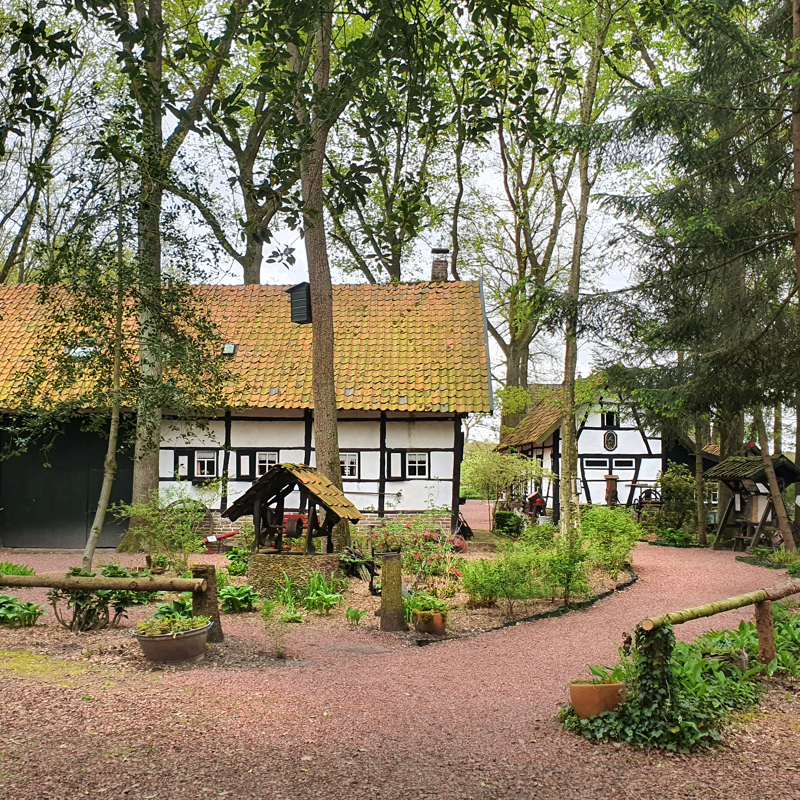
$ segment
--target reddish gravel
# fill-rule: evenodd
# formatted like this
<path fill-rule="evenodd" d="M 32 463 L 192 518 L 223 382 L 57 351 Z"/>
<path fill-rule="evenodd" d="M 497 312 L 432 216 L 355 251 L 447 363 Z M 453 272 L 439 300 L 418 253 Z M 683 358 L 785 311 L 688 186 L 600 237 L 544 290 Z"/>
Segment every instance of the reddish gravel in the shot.
<path fill-rule="evenodd" d="M 640 583 L 584 612 L 422 648 L 403 647 L 366 633 L 300 632 L 292 635 L 289 648 L 303 660 L 260 670 L 201 669 L 144 674 L 129 670 L 115 675 L 103 664 L 82 675 L 53 673 L 38 679 L 0 675 L 0 798 L 162 798 L 172 800 L 230 796 L 234 798 L 537 798 L 715 798 L 735 800 L 799 799 L 800 703 L 790 687 L 770 693 L 760 718 L 718 751 L 687 757 L 648 754 L 628 747 L 594 746 L 561 731 L 553 717 L 571 679 L 586 676 L 586 663 L 611 663 L 615 657 L 615 643 L 644 616 L 706 602 L 779 581 L 782 575 L 735 562 L 731 553 L 638 546 L 634 557 Z M 752 612 L 748 609 L 715 617 L 714 626 L 733 625 Z M 678 627 L 680 637 L 688 639 L 708 626 L 704 620 Z M 248 635 L 241 623 L 226 627 L 230 639 Z M 25 559 L 42 571 L 43 555 Z"/>

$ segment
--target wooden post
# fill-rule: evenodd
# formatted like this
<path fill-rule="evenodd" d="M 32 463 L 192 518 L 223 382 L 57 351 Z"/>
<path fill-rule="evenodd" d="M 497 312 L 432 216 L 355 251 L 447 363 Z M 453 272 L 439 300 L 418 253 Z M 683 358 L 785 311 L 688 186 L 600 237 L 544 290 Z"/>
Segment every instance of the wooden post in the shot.
<path fill-rule="evenodd" d="M 193 592 L 192 596 L 193 616 L 201 615 L 209 617 L 214 623 L 208 633 L 207 642 L 218 643 L 224 641 L 224 635 L 221 624 L 219 606 L 217 596 L 217 583 L 215 566 L 206 564 L 193 564 L 192 569 L 193 578 L 205 579 L 206 583 L 206 590 L 202 592 Z"/>
<path fill-rule="evenodd" d="M 765 600 L 755 604 L 755 623 L 757 628 L 759 643 L 759 651 L 758 658 L 761 663 L 766 665 L 773 661 L 776 657 L 776 648 L 774 630 L 774 622 L 772 604 L 770 600 Z"/>
<path fill-rule="evenodd" d="M 261 537 L 262 515 L 262 507 L 261 496 L 255 498 L 253 505 L 253 511 L 254 537 L 253 552 L 257 552 L 262 543 Z"/>
<path fill-rule="evenodd" d="M 404 631 L 408 629 L 404 619 L 402 597 L 401 555 L 392 553 L 383 556 L 381 576 L 381 612 L 380 631 Z"/>

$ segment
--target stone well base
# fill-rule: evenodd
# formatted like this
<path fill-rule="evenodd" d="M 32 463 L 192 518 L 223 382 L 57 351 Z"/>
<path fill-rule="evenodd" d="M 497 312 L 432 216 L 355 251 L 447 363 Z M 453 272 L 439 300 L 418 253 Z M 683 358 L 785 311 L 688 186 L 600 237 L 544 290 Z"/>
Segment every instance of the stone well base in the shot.
<path fill-rule="evenodd" d="M 335 554 L 308 555 L 300 554 L 254 554 L 249 557 L 248 581 L 259 592 L 270 593 L 276 585 L 284 582 L 284 571 L 292 579 L 303 579 L 315 569 L 329 577 L 339 571 L 339 556 Z"/>

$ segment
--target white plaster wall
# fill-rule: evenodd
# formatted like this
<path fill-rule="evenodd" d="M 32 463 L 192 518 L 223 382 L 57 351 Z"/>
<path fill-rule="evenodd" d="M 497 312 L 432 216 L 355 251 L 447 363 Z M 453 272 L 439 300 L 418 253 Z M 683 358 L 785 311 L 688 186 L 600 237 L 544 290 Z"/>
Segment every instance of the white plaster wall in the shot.
<path fill-rule="evenodd" d="M 280 452 L 280 458 L 283 463 L 303 464 L 305 457 L 305 449 L 282 449 Z"/>
<path fill-rule="evenodd" d="M 202 501 L 210 508 L 218 510 L 220 506 L 220 499 L 219 495 L 213 495 L 206 489 L 200 486 L 195 486 L 189 481 L 160 481 L 160 496 L 162 500 L 167 501 L 174 500 L 177 495 Z"/>
<path fill-rule="evenodd" d="M 607 451 L 603 442 L 605 431 L 584 429 L 580 434 L 578 441 L 579 454 L 600 454 L 607 453 L 611 455 L 621 456 L 627 454 L 643 454 L 648 452 L 641 435 L 638 430 L 614 430 L 617 436 L 617 448 L 612 451 Z"/>
<path fill-rule="evenodd" d="M 429 473 L 431 478 L 436 479 L 445 479 L 452 480 L 453 475 L 454 455 L 452 452 L 431 452 L 429 459 Z"/>
<path fill-rule="evenodd" d="M 392 449 L 403 449 L 452 448 L 454 444 L 454 423 L 450 421 L 411 421 L 405 422 L 387 421 L 387 448 Z"/>
<path fill-rule="evenodd" d="M 662 461 L 660 457 L 656 458 L 643 458 L 641 464 L 639 476 L 639 481 L 646 482 L 654 482 L 660 475 L 662 467 Z"/>
<path fill-rule="evenodd" d="M 305 440 L 305 426 L 303 420 L 268 421 L 232 420 L 231 429 L 231 444 L 233 448 L 257 448 L 262 449 L 298 447 L 303 447 Z"/>
<path fill-rule="evenodd" d="M 209 447 L 223 447 L 225 438 L 224 421 L 212 421 L 208 423 L 208 430 L 203 430 L 189 423 L 173 420 L 163 420 L 161 427 L 162 446 L 167 447 L 171 446 L 176 448 Z"/>
<path fill-rule="evenodd" d="M 398 491 L 402 493 L 397 506 L 398 510 L 425 510 L 432 507 L 450 507 L 452 499 L 452 481 L 436 481 L 413 480 L 393 482 L 391 486 L 393 491 Z"/>
<path fill-rule="evenodd" d="M 360 480 L 378 480 L 380 476 L 380 452 L 362 452 L 360 455 Z"/>
<path fill-rule="evenodd" d="M 159 454 L 159 476 L 162 478 L 170 478 L 174 476 L 175 465 L 174 458 L 174 450 L 170 449 L 161 450 Z"/>
<path fill-rule="evenodd" d="M 380 421 L 339 421 L 338 425 L 339 445 L 341 450 L 368 448 L 378 448 L 380 444 Z"/>

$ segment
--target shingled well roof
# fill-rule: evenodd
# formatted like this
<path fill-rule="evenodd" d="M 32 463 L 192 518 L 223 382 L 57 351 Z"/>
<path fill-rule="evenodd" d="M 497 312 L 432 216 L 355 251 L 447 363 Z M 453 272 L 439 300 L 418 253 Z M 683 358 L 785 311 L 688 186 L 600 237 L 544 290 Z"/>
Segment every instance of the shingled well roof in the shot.
<path fill-rule="evenodd" d="M 342 409 L 448 412 L 485 412 L 490 410 L 489 368 L 480 285 L 476 282 L 424 282 L 408 284 L 333 286 L 337 404 Z M 232 408 L 313 408 L 311 359 L 312 325 L 292 324 L 287 286 L 198 286 L 194 288 L 220 331 L 221 340 L 238 345 L 231 366 L 235 381 L 230 393 Z M 29 368 L 36 341 L 48 328 L 47 308 L 37 303 L 38 287 L 33 285 L 0 286 L 0 407 L 14 408 L 14 384 Z"/>

